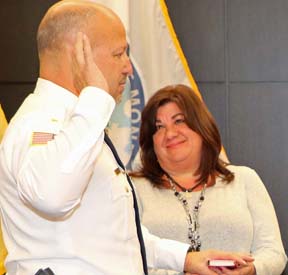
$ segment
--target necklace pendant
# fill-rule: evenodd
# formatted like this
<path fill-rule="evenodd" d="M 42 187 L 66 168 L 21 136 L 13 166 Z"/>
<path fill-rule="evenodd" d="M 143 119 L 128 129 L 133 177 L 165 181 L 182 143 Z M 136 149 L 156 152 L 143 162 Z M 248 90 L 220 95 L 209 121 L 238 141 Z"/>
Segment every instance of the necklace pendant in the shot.
<path fill-rule="evenodd" d="M 192 227 L 192 231 L 195 232 L 197 227 L 196 221 L 194 220 L 191 225 Z"/>
<path fill-rule="evenodd" d="M 176 185 L 180 188 L 178 184 L 168 175 L 169 182 L 173 191 L 174 191 L 174 194 L 182 205 L 185 211 L 188 224 L 188 241 L 189 239 L 191 245 L 190 246 L 189 251 L 200 251 L 201 245 L 200 236 L 198 231 L 200 226 L 199 225 L 198 217 L 203 200 L 204 202 L 204 197 L 206 186 L 206 182 L 204 185 L 199 197 L 194 206 L 191 210 L 189 208 L 188 201 L 185 195 L 180 192 L 176 190 Z M 182 191 L 189 192 L 191 192 L 194 188 L 190 190 L 191 189 L 185 189 L 184 191 L 182 187 Z M 192 209 L 192 214 L 191 212 Z"/>
<path fill-rule="evenodd" d="M 197 246 L 196 251 L 200 251 L 201 245 L 201 241 L 199 239 L 197 242 Z"/>

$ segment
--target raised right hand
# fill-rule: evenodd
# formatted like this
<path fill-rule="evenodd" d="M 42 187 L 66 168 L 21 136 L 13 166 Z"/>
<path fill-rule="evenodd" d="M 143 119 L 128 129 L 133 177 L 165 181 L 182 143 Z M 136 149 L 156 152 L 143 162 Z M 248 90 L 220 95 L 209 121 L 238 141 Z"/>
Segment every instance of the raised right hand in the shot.
<path fill-rule="evenodd" d="M 74 87 L 79 95 L 83 89 L 87 86 L 94 86 L 102 89 L 108 92 L 109 90 L 108 84 L 103 74 L 94 61 L 93 55 L 91 47 L 90 42 L 86 34 L 81 32 L 77 33 L 75 46 L 73 50 L 72 57 L 72 67 L 73 81 Z"/>

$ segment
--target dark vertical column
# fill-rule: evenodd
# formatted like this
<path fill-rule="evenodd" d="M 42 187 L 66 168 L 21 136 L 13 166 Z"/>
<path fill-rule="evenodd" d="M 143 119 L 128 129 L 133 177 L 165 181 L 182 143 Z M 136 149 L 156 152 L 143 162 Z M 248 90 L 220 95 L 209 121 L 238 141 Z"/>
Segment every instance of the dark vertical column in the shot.
<path fill-rule="evenodd" d="M 0 52 L 0 58 L 1 62 L 0 71 L 0 101 L 7 117 L 9 121 L 27 94 L 32 91 L 38 75 L 38 60 L 36 48 L 36 34 L 39 22 L 49 6 L 58 1 L 46 0 L 27 0 L 23 1 L 13 0 L 1 3 L 0 14 L 0 33 L 1 37 Z"/>

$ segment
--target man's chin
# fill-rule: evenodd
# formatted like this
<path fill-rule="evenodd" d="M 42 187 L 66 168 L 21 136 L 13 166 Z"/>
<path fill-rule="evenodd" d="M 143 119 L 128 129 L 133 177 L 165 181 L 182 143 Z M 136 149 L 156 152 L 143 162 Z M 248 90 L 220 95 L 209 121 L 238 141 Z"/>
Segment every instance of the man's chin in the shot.
<path fill-rule="evenodd" d="M 115 99 L 117 105 L 118 104 L 122 101 L 122 93 L 119 93 Z"/>

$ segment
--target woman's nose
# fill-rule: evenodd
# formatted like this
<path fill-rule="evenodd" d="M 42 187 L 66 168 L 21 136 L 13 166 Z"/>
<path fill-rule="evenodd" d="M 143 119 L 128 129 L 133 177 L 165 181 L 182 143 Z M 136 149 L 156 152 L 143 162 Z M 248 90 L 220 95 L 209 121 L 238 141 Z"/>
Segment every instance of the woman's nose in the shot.
<path fill-rule="evenodd" d="M 166 129 L 166 136 L 169 140 L 170 139 L 178 135 L 178 133 L 177 128 L 173 125 L 169 126 L 167 126 Z"/>

